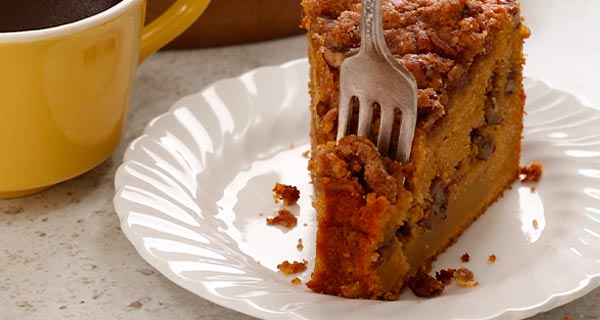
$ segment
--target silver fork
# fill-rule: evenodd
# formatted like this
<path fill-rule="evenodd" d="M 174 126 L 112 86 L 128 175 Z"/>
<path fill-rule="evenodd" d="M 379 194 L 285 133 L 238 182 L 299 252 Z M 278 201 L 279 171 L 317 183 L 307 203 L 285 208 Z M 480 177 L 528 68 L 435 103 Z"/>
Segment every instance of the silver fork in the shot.
<path fill-rule="evenodd" d="M 381 11 L 382 5 L 382 0 L 362 0 L 361 45 L 359 52 L 355 55 L 344 60 L 341 66 L 340 75 L 340 94 L 339 101 L 337 141 L 348 134 L 348 128 L 352 112 L 352 100 L 355 96 L 359 102 L 358 127 L 357 136 L 368 136 L 372 126 L 374 105 L 378 104 L 381 110 L 380 125 L 376 144 L 380 153 L 385 156 L 389 155 L 395 119 L 395 109 L 399 109 L 402 115 L 395 159 L 402 162 L 407 162 L 410 155 L 417 117 L 417 84 L 411 73 L 395 60 L 385 43 Z"/>

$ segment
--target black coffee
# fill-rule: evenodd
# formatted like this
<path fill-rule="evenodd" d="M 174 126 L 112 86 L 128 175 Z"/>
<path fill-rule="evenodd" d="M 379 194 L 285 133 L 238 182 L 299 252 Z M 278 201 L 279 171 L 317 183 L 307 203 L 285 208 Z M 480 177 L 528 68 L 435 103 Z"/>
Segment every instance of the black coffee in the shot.
<path fill-rule="evenodd" d="M 0 32 L 20 31 L 41 29 L 60 25 L 76 21 L 99 13 L 113 6 L 123 0 L 0 0 Z"/>

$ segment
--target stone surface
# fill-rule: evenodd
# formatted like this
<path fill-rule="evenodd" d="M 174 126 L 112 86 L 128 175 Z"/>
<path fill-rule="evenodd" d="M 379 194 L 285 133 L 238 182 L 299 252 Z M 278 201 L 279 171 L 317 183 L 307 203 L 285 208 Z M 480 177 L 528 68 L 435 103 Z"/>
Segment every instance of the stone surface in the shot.
<path fill-rule="evenodd" d="M 182 97 L 196 92 L 219 79 L 237 76 L 246 71 L 265 65 L 278 64 L 307 55 L 304 37 L 296 37 L 260 44 L 189 51 L 161 52 L 149 58 L 139 69 L 126 132 L 120 145 L 112 157 L 90 172 L 38 194 L 25 198 L 0 201 L 0 319 L 179 319 L 249 319 L 249 317 L 213 304 L 192 294 L 172 283 L 147 264 L 141 258 L 120 230 L 119 221 L 112 204 L 114 194 L 113 179 L 115 171 L 120 164 L 124 150 L 131 140 L 140 135 L 149 121 L 168 110 L 173 103 Z"/>
<path fill-rule="evenodd" d="M 120 163 L 125 148 L 132 139 L 140 135 L 145 125 L 154 117 L 164 112 L 179 98 L 198 91 L 216 80 L 237 75 L 260 66 L 277 64 L 306 56 L 305 40 L 302 36 L 257 44 L 189 51 L 162 52 L 149 58 L 139 69 L 127 130 L 119 147 L 111 158 L 95 169 L 79 177 L 27 198 L 0 201 L 0 319 L 176 319 L 181 320 L 212 319 L 235 320 L 252 318 L 213 304 L 175 285 L 143 261 L 120 230 L 118 218 L 112 205 L 114 172 Z M 600 30 L 600 20 L 594 21 L 594 13 L 600 10 L 598 1 L 523 0 L 525 12 L 534 33 L 526 47 L 529 57 L 527 72 L 586 97 L 592 106 L 600 106 L 600 79 L 597 75 L 600 69 L 596 58 L 591 66 L 584 63 L 600 55 L 600 39 L 596 30 Z M 576 301 L 532 318 L 536 320 L 563 319 L 567 314 L 573 319 L 600 320 L 600 289 L 596 289 Z M 579 35 L 565 32 L 572 21 L 585 31 Z M 576 59 L 565 63 L 564 57 L 577 48 Z M 547 29 L 553 30 L 551 34 L 540 32 Z M 555 19 L 560 10 L 561 19 Z"/>

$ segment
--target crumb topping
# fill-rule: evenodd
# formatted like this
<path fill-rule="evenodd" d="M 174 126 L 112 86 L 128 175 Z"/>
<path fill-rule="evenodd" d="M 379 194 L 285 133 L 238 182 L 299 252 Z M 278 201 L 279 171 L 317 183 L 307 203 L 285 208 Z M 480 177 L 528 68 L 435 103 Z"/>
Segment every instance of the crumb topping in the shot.
<path fill-rule="evenodd" d="M 357 175 L 361 174 L 364 180 L 369 192 L 373 192 L 378 196 L 382 196 L 392 203 L 396 202 L 398 191 L 397 180 L 389 174 L 387 169 L 381 159 L 374 144 L 365 137 L 347 136 L 340 140 L 336 152 L 339 158 L 346 159 L 347 167 L 344 171 L 349 170 L 352 174 Z M 343 173 L 337 172 L 338 175 Z"/>
<path fill-rule="evenodd" d="M 282 200 L 285 205 L 289 206 L 295 204 L 298 200 L 300 196 L 300 191 L 294 186 L 285 185 L 280 183 L 276 183 L 273 189 L 275 201 Z"/>
<path fill-rule="evenodd" d="M 429 125 L 444 114 L 443 106 L 447 101 L 449 91 L 461 86 L 474 59 L 487 53 L 491 47 L 491 37 L 508 24 L 527 38 L 529 31 L 521 22 L 518 0 L 490 0 L 486 1 L 466 0 L 450 0 L 446 1 L 426 0 L 384 0 L 382 11 L 385 40 L 389 49 L 399 62 L 405 66 L 414 76 L 417 81 L 419 92 L 419 125 L 424 126 Z M 334 68 L 338 68 L 344 58 L 353 54 L 360 45 L 360 9 L 360 0 L 303 0 L 308 11 L 302 25 L 313 34 L 314 47 L 320 47 L 325 59 Z"/>
<path fill-rule="evenodd" d="M 489 262 L 493 263 L 495 262 L 497 258 L 495 254 L 493 254 L 489 256 L 488 259 Z"/>
<path fill-rule="evenodd" d="M 277 215 L 275 217 L 266 219 L 267 225 L 277 225 L 282 226 L 287 228 L 291 228 L 297 225 L 297 218 L 288 210 L 284 208 L 279 210 Z"/>

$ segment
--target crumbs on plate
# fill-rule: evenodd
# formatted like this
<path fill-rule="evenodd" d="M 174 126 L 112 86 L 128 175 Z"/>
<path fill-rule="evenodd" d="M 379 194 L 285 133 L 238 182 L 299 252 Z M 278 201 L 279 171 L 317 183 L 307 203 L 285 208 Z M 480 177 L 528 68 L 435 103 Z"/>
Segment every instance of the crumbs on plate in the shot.
<path fill-rule="evenodd" d="M 436 271 L 435 276 L 436 279 L 445 285 L 449 285 L 454 277 L 454 273 L 457 269 L 453 269 L 449 268 L 451 269 L 443 269 L 439 271 Z"/>
<path fill-rule="evenodd" d="M 430 275 L 425 273 L 419 272 L 416 276 L 410 277 L 407 281 L 407 285 L 416 296 L 425 298 L 429 298 L 433 297 L 438 296 L 442 293 L 445 287 L 443 283 Z"/>
<path fill-rule="evenodd" d="M 463 287 L 475 287 L 479 285 L 479 282 L 475 281 L 474 278 L 474 273 L 470 270 L 466 268 L 462 267 L 455 271 L 453 275 L 456 282 L 458 286 Z"/>
<path fill-rule="evenodd" d="M 474 280 L 474 273 L 470 270 L 466 268 L 462 267 L 458 269 L 449 268 L 440 270 L 435 272 L 435 279 L 444 285 L 449 285 L 454 278 L 458 286 L 463 287 L 474 287 L 479 285 L 479 282 Z"/>
<path fill-rule="evenodd" d="M 304 248 L 303 242 L 301 238 L 299 238 L 298 241 L 296 248 L 300 251 L 302 251 Z"/>
<path fill-rule="evenodd" d="M 300 191 L 294 186 L 285 185 L 280 183 L 276 183 L 272 191 L 274 192 L 274 198 L 275 202 L 282 200 L 285 205 L 289 206 L 295 204 L 298 200 L 300 196 Z"/>
<path fill-rule="evenodd" d="M 307 268 L 307 263 L 308 263 L 305 259 L 301 262 L 296 261 L 290 262 L 286 260 L 281 263 L 282 264 L 277 265 L 277 267 L 280 271 L 286 275 L 290 275 L 299 273 L 304 272 Z"/>
<path fill-rule="evenodd" d="M 528 167 L 520 167 L 519 171 L 520 181 L 524 183 L 529 182 L 538 182 L 541 178 L 543 170 L 543 166 L 541 162 L 538 162 L 532 161 Z"/>
<path fill-rule="evenodd" d="M 465 263 L 470 261 L 470 255 L 468 253 L 464 253 L 461 257 L 462 258 L 460 258 L 462 262 L 466 262 Z"/>
<path fill-rule="evenodd" d="M 297 224 L 297 218 L 288 210 L 284 208 L 283 208 L 278 211 L 278 213 L 275 217 L 271 218 L 266 218 L 266 221 L 267 225 L 277 225 L 289 228 L 295 227 Z"/>

